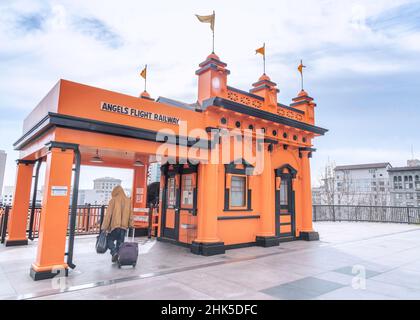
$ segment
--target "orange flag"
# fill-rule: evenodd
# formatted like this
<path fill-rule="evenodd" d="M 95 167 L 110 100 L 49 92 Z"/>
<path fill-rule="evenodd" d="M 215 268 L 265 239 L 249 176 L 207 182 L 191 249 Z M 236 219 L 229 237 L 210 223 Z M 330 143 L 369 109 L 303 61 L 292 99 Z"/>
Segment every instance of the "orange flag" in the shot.
<path fill-rule="evenodd" d="M 142 78 L 146 79 L 147 73 L 147 65 L 146 65 L 141 72 L 140 75 Z"/>
<path fill-rule="evenodd" d="M 257 49 L 256 50 L 256 54 L 258 54 L 258 53 L 264 56 L 265 58 L 265 43 L 263 46 Z"/>
<path fill-rule="evenodd" d="M 196 13 L 196 16 L 200 22 L 205 23 L 210 23 L 210 27 L 213 32 L 214 32 L 215 17 L 215 13 L 213 10 L 213 14 L 209 15 L 201 16 L 203 15 L 197 15 Z"/>
<path fill-rule="evenodd" d="M 303 65 L 302 60 L 301 61 L 298 67 L 298 71 L 302 74 L 303 72 L 303 68 L 307 67 Z"/>

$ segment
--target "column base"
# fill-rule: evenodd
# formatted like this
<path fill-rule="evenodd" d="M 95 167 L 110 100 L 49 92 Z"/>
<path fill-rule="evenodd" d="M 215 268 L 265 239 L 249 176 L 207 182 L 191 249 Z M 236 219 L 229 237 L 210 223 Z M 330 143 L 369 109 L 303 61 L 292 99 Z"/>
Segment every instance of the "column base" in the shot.
<path fill-rule="evenodd" d="M 208 256 L 216 255 L 225 253 L 225 249 L 224 242 L 205 243 L 199 242 L 193 242 L 191 245 L 191 253 L 199 255 Z"/>
<path fill-rule="evenodd" d="M 257 236 L 256 239 L 256 245 L 262 247 L 267 247 L 278 246 L 280 242 L 280 241 L 279 237 L 273 236 Z"/>
<path fill-rule="evenodd" d="M 30 277 L 35 281 L 50 279 L 55 277 L 60 274 L 61 277 L 61 272 L 57 271 L 48 270 L 44 271 L 37 271 L 32 267 L 31 266 L 30 273 Z M 66 268 L 64 272 L 64 276 L 68 277 L 68 269 Z"/>
<path fill-rule="evenodd" d="M 300 233 L 300 237 L 302 240 L 309 241 L 315 241 L 319 240 L 319 236 L 318 232 L 312 231 L 301 231 Z"/>
<path fill-rule="evenodd" d="M 28 241 L 27 239 L 21 240 L 10 240 L 6 239 L 5 244 L 6 247 L 13 246 L 17 246 L 28 245 Z"/>

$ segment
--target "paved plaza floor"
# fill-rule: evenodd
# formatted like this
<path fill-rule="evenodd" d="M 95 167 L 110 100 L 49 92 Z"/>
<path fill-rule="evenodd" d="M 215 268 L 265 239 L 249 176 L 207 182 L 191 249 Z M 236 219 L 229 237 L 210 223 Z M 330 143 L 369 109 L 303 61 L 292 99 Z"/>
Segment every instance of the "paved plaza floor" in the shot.
<path fill-rule="evenodd" d="M 35 282 L 29 276 L 29 268 L 36 255 L 36 241 L 25 247 L 0 247 L 0 299 L 213 299 L 420 299 L 420 226 L 396 224 L 330 222 L 317 222 L 314 227 L 320 234 L 321 240 L 313 242 L 299 241 L 281 243 L 279 247 L 265 248 L 257 247 L 229 250 L 223 255 L 208 257 L 193 255 L 185 248 L 142 238 L 136 239 L 140 244 L 139 261 L 135 269 L 129 267 L 120 269 L 111 263 L 109 254 L 99 255 L 94 251 L 95 236 L 76 237 L 74 258 L 77 268 L 69 272 L 69 277 Z"/>

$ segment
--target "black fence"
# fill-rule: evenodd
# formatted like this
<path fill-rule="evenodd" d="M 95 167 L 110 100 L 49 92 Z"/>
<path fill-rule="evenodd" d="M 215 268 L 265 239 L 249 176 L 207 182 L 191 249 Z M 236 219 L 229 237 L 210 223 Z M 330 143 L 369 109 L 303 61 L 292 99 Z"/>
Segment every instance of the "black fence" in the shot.
<path fill-rule="evenodd" d="M 313 205 L 313 221 L 341 221 L 380 222 L 397 223 L 420 224 L 420 207 L 403 207 L 381 206 L 367 206 L 345 205 Z"/>
<path fill-rule="evenodd" d="M 95 234 L 99 233 L 104 214 L 107 206 L 103 205 L 79 205 L 77 208 L 76 216 L 75 235 L 82 235 Z M 41 207 L 37 206 L 32 212 L 31 207 L 28 209 L 27 228 L 28 238 L 32 240 L 38 237 L 41 219 Z M 7 206 L 0 206 L 0 243 L 4 243 L 7 235 L 7 228 L 10 212 L 13 207 L 5 205 Z M 69 209 L 69 216 L 70 214 L 70 207 Z"/>

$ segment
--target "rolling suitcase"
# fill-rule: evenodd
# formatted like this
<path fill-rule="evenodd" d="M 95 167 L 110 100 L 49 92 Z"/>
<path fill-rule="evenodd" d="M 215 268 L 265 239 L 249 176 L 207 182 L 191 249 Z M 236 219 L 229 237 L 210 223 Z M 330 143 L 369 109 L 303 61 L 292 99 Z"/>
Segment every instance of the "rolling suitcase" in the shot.
<path fill-rule="evenodd" d="M 135 267 L 137 262 L 138 256 L 138 243 L 134 241 L 134 229 L 132 233 L 133 234 L 131 242 L 127 242 L 127 241 L 122 244 L 121 245 L 118 252 L 118 260 L 117 258 L 118 267 L 130 265 L 134 267 Z"/>

